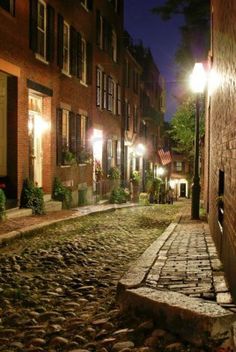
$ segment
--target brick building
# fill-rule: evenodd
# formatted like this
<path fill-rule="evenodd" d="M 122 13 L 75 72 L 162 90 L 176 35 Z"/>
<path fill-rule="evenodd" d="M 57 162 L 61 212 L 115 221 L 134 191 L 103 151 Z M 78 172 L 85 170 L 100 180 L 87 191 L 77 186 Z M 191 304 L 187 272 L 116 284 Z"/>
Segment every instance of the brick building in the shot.
<path fill-rule="evenodd" d="M 74 205 L 78 204 L 80 191 L 86 190 L 88 202 L 92 202 L 94 190 L 103 195 L 110 191 L 110 185 L 106 178 L 110 168 L 115 166 L 119 168 L 124 167 L 125 139 L 134 138 L 124 134 L 128 99 L 132 100 L 132 132 L 138 136 L 138 130 L 142 135 L 143 141 L 147 142 L 158 135 L 158 127 L 154 119 L 149 122 L 146 116 L 141 119 L 140 85 L 143 92 L 153 96 L 150 101 L 150 107 L 160 109 L 160 96 L 162 91 L 158 69 L 149 79 L 156 83 L 149 82 L 150 88 L 140 77 L 142 69 L 132 54 L 125 51 L 123 43 L 123 0 L 71 0 L 69 5 L 63 0 L 1 0 L 0 5 L 0 173 L 0 181 L 6 183 L 6 194 L 8 199 L 14 199 L 18 205 L 24 178 L 30 178 L 42 188 L 45 194 L 51 195 L 54 177 L 59 177 L 63 183 L 72 190 Z M 125 59 L 132 63 L 132 93 L 125 88 Z M 99 190 L 97 183 L 97 167 L 101 167 L 103 172 L 103 181 L 99 180 Z"/>
<path fill-rule="evenodd" d="M 236 283 L 235 279 L 236 275 L 236 125 L 235 102 L 236 89 L 234 80 L 235 74 L 236 34 L 236 4 L 234 0 L 223 1 L 212 0 L 212 24 L 211 49 L 210 58 L 212 73 L 211 77 L 215 80 L 210 82 L 209 92 L 208 96 L 206 124 L 205 153 L 205 202 L 208 213 L 210 227 L 226 272 L 235 300 L 236 298 Z"/>

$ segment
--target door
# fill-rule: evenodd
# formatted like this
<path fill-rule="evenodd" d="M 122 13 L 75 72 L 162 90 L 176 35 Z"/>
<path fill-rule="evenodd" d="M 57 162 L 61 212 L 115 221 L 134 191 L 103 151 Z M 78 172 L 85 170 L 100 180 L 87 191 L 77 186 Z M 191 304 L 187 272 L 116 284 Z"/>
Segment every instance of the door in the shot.
<path fill-rule="evenodd" d="M 6 176 L 7 174 L 7 76 L 3 74 L 0 73 L 0 176 Z"/>
<path fill-rule="evenodd" d="M 181 183 L 180 186 L 180 197 L 186 197 L 186 184 L 185 183 Z"/>
<path fill-rule="evenodd" d="M 29 132 L 31 136 L 31 149 L 30 154 L 32 169 L 32 174 L 34 183 L 39 187 L 42 187 L 43 179 L 43 160 L 42 137 L 42 98 L 40 97 L 30 96 L 30 107 L 34 110 L 29 110 Z"/>

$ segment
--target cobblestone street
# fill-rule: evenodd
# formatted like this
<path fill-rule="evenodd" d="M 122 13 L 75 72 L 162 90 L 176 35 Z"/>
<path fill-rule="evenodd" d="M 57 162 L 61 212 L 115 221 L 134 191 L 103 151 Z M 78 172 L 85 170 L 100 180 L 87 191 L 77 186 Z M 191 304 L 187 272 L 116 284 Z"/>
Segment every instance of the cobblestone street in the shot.
<path fill-rule="evenodd" d="M 177 346 L 179 351 L 196 351 L 183 345 L 176 337 L 154 326 L 152 321 L 123 315 L 119 311 L 115 302 L 116 286 L 120 277 L 128 268 L 131 262 L 139 256 L 158 236 L 182 208 L 184 204 L 180 202 L 173 206 L 167 205 L 160 206 L 124 209 L 85 217 L 52 227 L 46 230 L 42 230 L 30 237 L 16 240 L 11 244 L 1 249 L 0 256 L 0 317 L 0 351 L 102 351 L 153 351 L 149 346 L 148 339 L 158 338 L 161 352 L 165 350 L 164 346 L 168 346 L 167 350 L 174 350 Z"/>

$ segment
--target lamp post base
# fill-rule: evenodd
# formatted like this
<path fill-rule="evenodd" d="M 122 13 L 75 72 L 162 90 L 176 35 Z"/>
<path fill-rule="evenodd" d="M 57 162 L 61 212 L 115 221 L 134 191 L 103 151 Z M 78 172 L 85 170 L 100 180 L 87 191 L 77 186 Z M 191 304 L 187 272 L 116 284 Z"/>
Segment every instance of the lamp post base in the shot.
<path fill-rule="evenodd" d="M 192 202 L 191 215 L 191 219 L 194 220 L 199 220 L 200 218 L 199 214 L 200 204 L 200 188 L 199 178 L 196 183 L 196 181 L 195 181 L 192 186 Z"/>

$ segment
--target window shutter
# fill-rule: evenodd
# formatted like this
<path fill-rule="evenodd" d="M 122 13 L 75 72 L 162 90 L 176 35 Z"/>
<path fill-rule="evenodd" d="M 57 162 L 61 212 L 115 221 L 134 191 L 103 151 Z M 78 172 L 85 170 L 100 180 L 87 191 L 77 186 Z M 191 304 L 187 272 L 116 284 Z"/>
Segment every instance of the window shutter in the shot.
<path fill-rule="evenodd" d="M 100 39 L 101 33 L 101 21 L 100 12 L 98 9 L 96 12 L 96 41 L 97 47 L 98 45 L 100 48 L 101 45 L 100 41 L 101 37 Z"/>
<path fill-rule="evenodd" d="M 52 62 L 54 57 L 54 23 L 55 13 L 53 8 L 49 5 L 47 5 L 47 29 L 46 48 L 46 57 L 47 61 Z"/>
<path fill-rule="evenodd" d="M 87 56 L 86 54 L 87 59 L 86 68 L 87 72 L 86 76 L 87 80 L 87 84 L 91 84 L 92 82 L 92 71 L 93 67 L 92 62 L 92 44 L 88 42 L 86 42 L 86 48 Z"/>
<path fill-rule="evenodd" d="M 76 157 L 79 162 L 80 155 L 81 145 L 81 117 L 78 113 L 76 116 Z"/>
<path fill-rule="evenodd" d="M 92 11 L 93 9 L 93 0 L 87 0 L 87 5 L 89 10 Z"/>
<path fill-rule="evenodd" d="M 77 36 L 77 76 L 80 80 L 82 77 L 82 42 L 81 35 L 78 31 Z"/>
<path fill-rule="evenodd" d="M 63 31 L 64 21 L 63 17 L 59 14 L 58 15 L 58 33 L 57 50 L 57 58 L 58 66 L 61 68 L 63 68 Z"/>
<path fill-rule="evenodd" d="M 57 153 L 57 165 L 61 165 L 62 163 L 62 109 L 57 109 L 56 129 Z"/>
<path fill-rule="evenodd" d="M 30 49 L 32 49 L 35 53 L 37 50 L 37 22 L 38 4 L 38 0 L 30 0 L 30 24 L 29 33 Z"/>
<path fill-rule="evenodd" d="M 107 140 L 105 140 L 103 144 L 103 151 L 102 166 L 103 172 L 106 176 L 107 172 Z"/>
<path fill-rule="evenodd" d="M 70 74 L 76 76 L 77 72 L 77 35 L 76 30 L 72 27 L 70 27 Z"/>
<path fill-rule="evenodd" d="M 76 117 L 74 113 L 72 112 L 70 112 L 69 115 L 69 148 L 71 152 L 76 153 Z"/>

